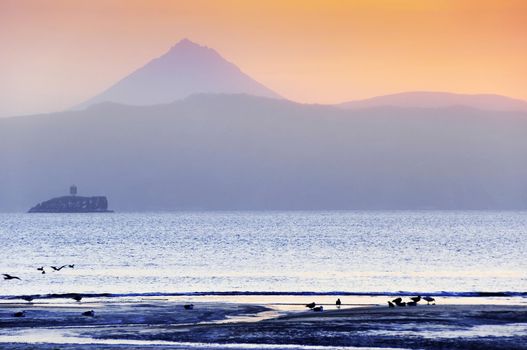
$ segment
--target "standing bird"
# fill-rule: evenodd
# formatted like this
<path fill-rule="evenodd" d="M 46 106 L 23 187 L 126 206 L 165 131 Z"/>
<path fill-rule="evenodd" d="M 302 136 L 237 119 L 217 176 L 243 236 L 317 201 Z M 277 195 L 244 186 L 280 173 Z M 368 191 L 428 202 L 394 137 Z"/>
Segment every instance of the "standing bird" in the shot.
<path fill-rule="evenodd" d="M 430 304 L 432 301 L 434 306 L 435 304 L 435 300 L 434 298 L 429 296 L 426 296 L 422 298 L 426 301 L 427 301 L 427 305 L 431 305 Z"/>
<path fill-rule="evenodd" d="M 1 274 L 4 276 L 4 280 L 10 280 L 15 279 L 22 280 L 19 277 L 10 275 L 8 274 Z"/>
<path fill-rule="evenodd" d="M 20 298 L 28 302 L 29 303 L 31 303 L 34 299 L 34 297 L 29 295 L 27 296 L 23 296 Z"/>
<path fill-rule="evenodd" d="M 336 307 L 340 309 L 342 303 L 341 302 L 340 298 L 338 298 L 336 302 Z"/>
<path fill-rule="evenodd" d="M 312 310 L 316 312 L 322 312 L 323 310 L 323 306 L 315 306 L 317 307 L 313 307 Z"/>
<path fill-rule="evenodd" d="M 90 311 L 83 312 L 82 315 L 85 316 L 90 317 L 94 317 L 95 315 L 94 310 L 90 310 Z"/>
<path fill-rule="evenodd" d="M 418 297 L 413 297 L 409 298 L 414 302 L 417 303 L 421 300 L 421 296 L 416 296 Z"/>
<path fill-rule="evenodd" d="M 305 307 L 312 309 L 316 306 L 316 303 L 314 302 L 311 303 L 307 304 L 306 303 Z"/>

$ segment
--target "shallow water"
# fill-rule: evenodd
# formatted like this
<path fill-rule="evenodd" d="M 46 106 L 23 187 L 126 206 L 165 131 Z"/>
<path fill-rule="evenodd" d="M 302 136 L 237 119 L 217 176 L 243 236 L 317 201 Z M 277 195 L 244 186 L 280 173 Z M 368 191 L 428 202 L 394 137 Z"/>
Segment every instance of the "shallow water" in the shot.
<path fill-rule="evenodd" d="M 0 234 L 3 252 L 0 256 L 0 272 L 19 276 L 23 281 L 0 281 L 0 295 L 40 294 L 73 292 L 94 293 L 112 293 L 240 291 L 390 292 L 405 291 L 437 292 L 506 291 L 527 292 L 527 212 L 424 212 L 260 212 L 165 213 L 63 214 L 0 214 Z M 65 268 L 58 272 L 38 273 L 37 266 L 75 264 L 75 269 Z"/>

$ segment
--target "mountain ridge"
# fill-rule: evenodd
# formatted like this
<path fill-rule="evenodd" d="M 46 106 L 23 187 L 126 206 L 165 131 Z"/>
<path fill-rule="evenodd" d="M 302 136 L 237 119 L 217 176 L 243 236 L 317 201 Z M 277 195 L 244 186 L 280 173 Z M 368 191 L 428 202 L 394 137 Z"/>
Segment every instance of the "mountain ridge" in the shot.
<path fill-rule="evenodd" d="M 116 211 L 181 210 L 322 210 L 345 209 L 363 210 L 478 209 L 527 209 L 527 138 L 527 113 L 484 111 L 467 108 L 421 109 L 383 107 L 359 110 L 348 110 L 327 106 L 298 104 L 290 101 L 243 95 L 202 94 L 170 104 L 150 106 L 102 105 L 98 108 L 29 117 L 0 120 L 0 162 L 8 171 L 0 172 L 0 211 L 25 211 L 33 204 L 61 192 L 65 184 L 76 183 L 89 193 L 105 193 Z"/>
<path fill-rule="evenodd" d="M 466 94 L 438 91 L 409 91 L 391 94 L 375 96 L 370 98 L 350 101 L 336 104 L 339 108 L 354 109 L 381 106 L 429 108 L 437 108 L 459 106 L 465 106 L 483 110 L 502 111 L 527 111 L 527 101 L 524 100 L 496 94 Z"/>
<path fill-rule="evenodd" d="M 187 39 L 183 39 L 161 56 L 153 59 L 120 80 L 99 94 L 80 104 L 75 107 L 81 109 L 96 103 L 107 102 L 114 102 L 132 105 L 153 105 L 167 103 L 184 98 L 196 93 L 245 93 L 253 95 L 281 99 L 280 95 L 261 84 L 242 71 L 239 67 L 223 58 L 217 51 L 211 48 L 197 44 Z"/>

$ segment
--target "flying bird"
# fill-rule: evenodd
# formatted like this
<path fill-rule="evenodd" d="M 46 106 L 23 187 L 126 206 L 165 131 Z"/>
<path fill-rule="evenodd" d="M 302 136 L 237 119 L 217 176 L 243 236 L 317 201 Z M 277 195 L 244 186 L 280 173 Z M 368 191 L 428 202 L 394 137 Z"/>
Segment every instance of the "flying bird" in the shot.
<path fill-rule="evenodd" d="M 63 265 L 59 267 L 53 266 L 49 266 L 55 271 L 59 271 L 64 268 L 68 266 L 67 265 Z"/>
<path fill-rule="evenodd" d="M 74 268 L 75 266 L 75 264 L 69 264 L 68 267 L 70 268 Z"/>
<path fill-rule="evenodd" d="M 39 271 L 41 271 L 42 274 L 45 274 L 46 273 L 43 266 L 36 269 Z"/>
<path fill-rule="evenodd" d="M 10 275 L 8 274 L 1 274 L 4 276 L 4 280 L 10 280 L 15 279 L 22 280 L 19 277 Z"/>

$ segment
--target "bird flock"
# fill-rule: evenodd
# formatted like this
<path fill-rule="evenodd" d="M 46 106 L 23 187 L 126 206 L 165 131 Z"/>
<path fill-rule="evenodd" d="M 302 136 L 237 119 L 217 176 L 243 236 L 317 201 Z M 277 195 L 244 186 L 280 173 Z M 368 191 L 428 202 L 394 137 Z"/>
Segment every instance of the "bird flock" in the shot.
<path fill-rule="evenodd" d="M 412 306 L 416 306 L 422 300 L 426 301 L 428 305 L 435 305 L 435 299 L 430 296 L 425 296 L 423 297 L 419 296 L 409 298 L 409 301 L 405 301 L 400 297 L 397 298 L 391 301 L 388 301 L 388 305 L 390 308 Z M 324 310 L 322 305 L 318 305 L 314 302 L 312 302 L 304 305 L 306 307 L 316 312 L 320 312 Z M 340 309 L 342 302 L 340 298 L 338 298 L 335 303 L 337 309 Z"/>
<path fill-rule="evenodd" d="M 410 301 L 405 301 L 400 297 L 399 297 L 387 302 L 389 307 L 391 308 L 398 307 L 404 307 L 409 306 L 407 307 L 417 306 L 418 303 L 422 300 L 426 301 L 429 306 L 431 302 L 432 304 L 430 305 L 435 305 L 435 300 L 434 298 L 430 296 L 426 296 L 422 297 L 419 295 L 420 296 L 412 297 L 411 296 Z"/>

